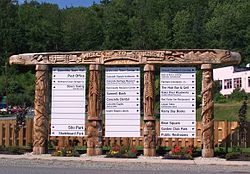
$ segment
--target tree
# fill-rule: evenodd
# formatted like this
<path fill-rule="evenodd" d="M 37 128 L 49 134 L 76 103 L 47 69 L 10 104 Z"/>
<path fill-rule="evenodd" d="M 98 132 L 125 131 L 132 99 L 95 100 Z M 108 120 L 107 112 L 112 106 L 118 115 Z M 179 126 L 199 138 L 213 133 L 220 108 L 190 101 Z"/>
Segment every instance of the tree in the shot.
<path fill-rule="evenodd" d="M 105 5 L 110 3 L 112 1 L 110 0 L 100 0 L 100 4 L 105 4 Z"/>
<path fill-rule="evenodd" d="M 217 48 L 233 50 L 242 52 L 243 63 L 249 62 L 250 58 L 249 45 L 250 42 L 248 32 L 249 34 L 250 16 L 250 1 L 246 0 L 238 0 L 232 1 L 234 0 L 224 1 L 217 1 L 213 0 L 210 4 L 211 14 L 208 18 L 207 23 L 206 21 L 205 27 L 207 34 L 207 47 L 213 48 Z"/>
<path fill-rule="evenodd" d="M 246 112 L 247 114 L 247 97 L 245 97 L 242 105 L 239 111 L 239 115 L 238 113 L 239 118 L 238 122 L 239 128 L 239 136 L 240 146 L 241 148 L 245 148 L 246 142 L 247 125 Z"/>
<path fill-rule="evenodd" d="M 15 35 L 17 31 L 17 27 L 16 23 L 17 19 L 17 10 L 18 4 L 17 6 L 17 1 L 13 0 L 1 0 L 0 3 L 0 65 L 3 66 L 4 66 L 7 59 L 10 55 L 16 52 L 15 37 Z M 4 72 L 3 70 L 0 72 Z"/>
<path fill-rule="evenodd" d="M 63 37 L 64 49 L 68 51 L 79 50 L 100 50 L 103 43 L 103 38 L 102 23 L 101 19 L 102 15 L 101 7 L 100 7 L 96 5 L 89 8 L 69 8 L 62 11 L 63 20 L 62 24 L 63 28 L 62 33 L 63 31 Z"/>
<path fill-rule="evenodd" d="M 191 29 L 192 35 L 192 48 L 206 48 L 205 43 L 206 40 L 205 29 L 204 25 L 207 20 L 208 12 L 207 14 L 208 8 L 208 1 L 193 0 L 188 3 L 193 3 L 188 8 L 191 14 L 192 24 L 192 31 Z"/>
<path fill-rule="evenodd" d="M 19 34 L 20 42 L 20 46 L 19 50 L 22 52 L 36 52 L 55 51 L 60 50 L 61 45 L 60 18 L 60 12 L 58 6 L 46 3 L 39 4 L 39 3 L 35 1 L 31 1 L 30 3 L 27 2 L 19 7 L 19 17 L 20 29 Z"/>
<path fill-rule="evenodd" d="M 239 101 L 243 101 L 241 100 L 247 96 L 247 95 L 244 89 L 237 88 L 233 90 L 233 91 L 229 96 L 230 99 L 232 100 Z"/>
<path fill-rule="evenodd" d="M 130 47 L 131 39 L 130 35 L 131 35 L 129 26 L 128 25 L 128 21 L 131 16 L 130 17 L 131 7 L 131 0 L 123 1 L 125 0 L 115 0 L 110 3 L 104 7 L 103 12 L 103 25 L 104 25 L 103 29 L 104 37 L 103 49 L 129 49 Z"/>
<path fill-rule="evenodd" d="M 192 26 L 193 25 L 191 15 L 189 10 L 180 10 L 182 11 L 178 11 L 174 19 L 173 20 L 173 47 L 176 48 L 191 48 L 194 43 L 193 41 Z"/>
<path fill-rule="evenodd" d="M 193 48 L 213 48 L 226 49 L 240 52 L 243 60 L 242 65 L 250 62 L 250 0 L 208 0 L 207 1 L 195 0 L 100 0 L 101 4 L 94 4 L 90 7 L 86 8 L 80 7 L 72 7 L 64 9 L 59 9 L 58 5 L 47 3 L 40 3 L 34 0 L 25 2 L 19 6 L 16 0 L 0 0 L 0 70 L 0 95 L 4 95 L 3 69 L 8 57 L 13 54 L 29 52 L 69 51 L 88 50 L 119 49 L 152 49 Z M 31 69 L 18 66 L 11 66 L 11 77 L 8 82 L 10 95 L 15 103 L 19 103 L 25 101 L 30 102 L 34 94 L 30 92 L 24 93 L 25 88 L 19 78 L 25 78 L 14 72 L 23 73 L 28 77 L 32 74 L 27 72 Z M 28 85 L 28 91 L 33 88 L 33 78 L 30 77 Z M 201 85 L 199 80 L 197 80 L 197 94 L 199 94 Z M 197 72 L 197 78 L 201 77 L 201 72 Z"/>
<path fill-rule="evenodd" d="M 132 9 L 128 24 L 130 28 L 131 34 L 131 49 L 161 49 L 165 47 L 170 47 L 171 39 L 172 38 L 171 33 L 171 19 L 169 13 L 168 7 L 169 3 L 168 3 L 163 0 L 158 1 L 154 1 L 144 0 L 145 1 L 137 0 L 133 0 L 130 8 Z"/>
<path fill-rule="evenodd" d="M 33 106 L 35 89 L 35 77 L 33 73 L 29 71 L 30 72 L 19 74 L 13 73 L 12 76 L 9 77 L 8 84 L 8 96 L 9 104 L 13 106 L 16 105 L 18 105 L 23 106 L 24 104 L 27 106 Z"/>

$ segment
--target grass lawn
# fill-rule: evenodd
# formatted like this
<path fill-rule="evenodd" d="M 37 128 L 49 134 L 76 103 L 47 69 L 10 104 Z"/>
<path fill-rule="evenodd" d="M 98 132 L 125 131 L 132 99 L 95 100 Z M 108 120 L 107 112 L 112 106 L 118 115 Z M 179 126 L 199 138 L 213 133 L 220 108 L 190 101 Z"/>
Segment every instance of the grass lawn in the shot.
<path fill-rule="evenodd" d="M 242 103 L 238 102 L 231 102 L 229 103 L 222 103 L 224 104 L 219 103 L 215 103 L 214 114 L 214 116 L 215 120 L 222 121 L 226 120 L 231 121 L 238 121 L 238 116 L 239 110 L 242 105 Z M 197 121 L 201 121 L 201 108 L 197 109 L 196 115 Z M 250 121 L 250 111 L 248 111 L 247 114 L 247 120 Z M 248 106 L 250 103 L 250 102 L 248 102 Z"/>

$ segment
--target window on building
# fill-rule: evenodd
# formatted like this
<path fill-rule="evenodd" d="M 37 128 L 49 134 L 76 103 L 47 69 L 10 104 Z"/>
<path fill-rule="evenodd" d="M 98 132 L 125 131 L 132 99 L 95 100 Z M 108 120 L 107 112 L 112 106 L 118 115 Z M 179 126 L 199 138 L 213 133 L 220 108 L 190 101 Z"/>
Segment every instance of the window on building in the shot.
<path fill-rule="evenodd" d="M 232 79 L 225 79 L 224 82 L 224 89 L 231 89 L 232 87 Z"/>
<path fill-rule="evenodd" d="M 248 87 L 250 87 L 250 77 L 248 77 Z"/>
<path fill-rule="evenodd" d="M 242 86 L 242 82 L 241 78 L 234 78 L 234 88 L 236 89 L 237 88 L 241 88 Z"/>

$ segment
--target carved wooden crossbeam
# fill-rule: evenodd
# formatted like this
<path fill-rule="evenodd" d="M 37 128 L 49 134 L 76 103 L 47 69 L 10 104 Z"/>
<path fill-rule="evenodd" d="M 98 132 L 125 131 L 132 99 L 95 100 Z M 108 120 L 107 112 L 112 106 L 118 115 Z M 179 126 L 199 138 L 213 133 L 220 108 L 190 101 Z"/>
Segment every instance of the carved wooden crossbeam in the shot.
<path fill-rule="evenodd" d="M 11 56 L 9 60 L 10 64 L 37 65 L 41 64 L 56 65 L 94 64 L 113 65 L 121 65 L 128 64 L 132 65 L 149 64 L 162 64 L 177 65 L 184 64 L 188 65 L 193 64 L 236 64 L 240 63 L 241 57 L 239 53 L 235 52 L 231 52 L 227 50 L 213 49 L 203 49 L 183 50 L 122 50 L 100 51 L 93 51 L 71 52 L 59 52 L 37 53 L 31 53 L 15 55 Z"/>

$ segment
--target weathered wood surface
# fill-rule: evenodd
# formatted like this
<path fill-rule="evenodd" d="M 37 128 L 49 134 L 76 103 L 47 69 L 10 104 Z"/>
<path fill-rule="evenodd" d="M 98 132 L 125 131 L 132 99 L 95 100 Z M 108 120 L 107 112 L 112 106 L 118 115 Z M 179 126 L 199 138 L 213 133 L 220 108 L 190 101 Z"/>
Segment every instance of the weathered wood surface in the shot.
<path fill-rule="evenodd" d="M 213 78 L 212 71 L 213 73 L 212 65 L 210 64 L 204 64 L 200 67 L 203 71 L 202 76 L 202 94 L 201 92 L 202 98 L 202 114 L 201 112 L 202 118 L 202 137 L 203 143 L 202 141 L 203 146 L 202 151 L 202 156 L 205 157 L 213 157 L 214 155 L 214 111 L 213 92 Z"/>
<path fill-rule="evenodd" d="M 144 155 L 147 156 L 155 156 L 156 154 L 156 132 L 155 127 L 156 129 L 154 112 L 155 94 L 155 70 L 154 65 L 152 65 L 146 64 L 144 68 L 144 97 L 143 101 L 144 105 L 144 127 L 143 131 L 144 141 Z"/>
<path fill-rule="evenodd" d="M 154 64 L 167 64 L 171 65 L 190 64 L 236 64 L 240 63 L 241 57 L 239 53 L 226 50 L 214 49 L 195 49 L 191 50 L 187 49 L 180 50 L 121 50 L 99 51 L 68 52 L 29 53 L 16 55 L 11 56 L 9 60 L 10 64 L 37 65 L 38 64 L 62 65 L 81 64 L 93 64 L 116 65 L 125 65 Z"/>
<path fill-rule="evenodd" d="M 87 154 L 91 156 L 97 155 L 101 155 L 102 153 L 101 146 L 102 148 L 102 135 L 103 137 L 102 131 L 102 127 L 101 104 L 101 71 L 100 65 L 90 65 L 89 86 L 89 96 L 88 113 L 88 117 L 87 138 Z"/>
<path fill-rule="evenodd" d="M 35 109 L 34 123 L 33 142 L 33 154 L 42 154 L 47 153 L 48 139 L 48 134 L 49 118 L 48 114 L 49 108 L 49 79 L 48 66 L 46 65 L 37 65 L 36 68 L 36 76 L 35 97 L 35 103 L 34 101 Z"/>
<path fill-rule="evenodd" d="M 214 124 L 215 137 L 214 141 L 215 147 L 224 147 L 228 144 L 228 147 L 232 147 L 239 146 L 239 136 L 237 128 L 238 124 L 237 122 L 219 121 L 215 121 Z M 196 138 L 158 138 L 159 132 L 159 128 L 160 124 L 159 121 L 156 121 L 156 132 L 157 146 L 164 147 L 170 147 L 176 144 L 187 147 L 190 146 L 201 147 L 201 141 L 202 123 L 197 121 L 196 128 Z M 10 147 L 11 146 L 15 146 L 13 137 L 14 133 L 14 129 L 16 121 L 15 119 L 11 120 L 0 120 L 0 146 Z M 24 127 L 19 131 L 19 135 L 17 141 L 17 145 L 21 147 L 22 146 L 32 146 L 32 141 L 33 119 L 27 119 Z M 105 137 L 107 138 L 103 138 L 103 146 L 113 146 L 114 144 L 123 145 L 127 145 L 132 144 L 136 146 L 143 146 L 144 137 L 136 138 L 109 138 Z M 75 140 L 79 140 L 78 146 L 87 146 L 87 137 L 63 137 L 49 136 L 50 143 L 57 142 L 57 145 L 66 146 L 70 141 Z M 250 133 L 247 136 L 247 147 L 250 147 Z M 141 132 L 143 133 L 144 124 L 141 121 Z M 250 125 L 247 128 L 247 132 L 250 132 Z M 22 142 L 20 137 L 22 137 Z M 50 130 L 50 126 L 48 129 Z"/>

